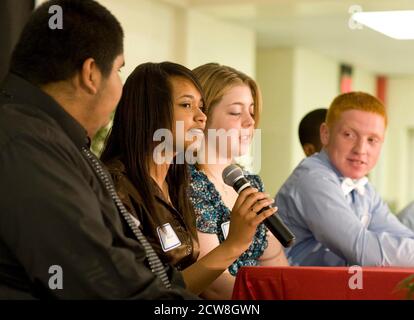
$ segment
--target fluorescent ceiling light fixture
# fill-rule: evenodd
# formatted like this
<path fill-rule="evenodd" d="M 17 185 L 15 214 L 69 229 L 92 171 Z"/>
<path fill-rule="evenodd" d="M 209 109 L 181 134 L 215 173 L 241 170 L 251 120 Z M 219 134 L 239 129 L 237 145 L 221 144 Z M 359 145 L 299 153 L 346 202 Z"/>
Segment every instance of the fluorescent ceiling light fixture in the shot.
<path fill-rule="evenodd" d="M 408 10 L 404 11 L 388 11 L 366 12 L 357 12 L 352 15 L 352 19 L 359 23 L 364 25 L 374 30 L 384 34 L 392 38 L 401 40 L 414 39 L 414 10 Z"/>

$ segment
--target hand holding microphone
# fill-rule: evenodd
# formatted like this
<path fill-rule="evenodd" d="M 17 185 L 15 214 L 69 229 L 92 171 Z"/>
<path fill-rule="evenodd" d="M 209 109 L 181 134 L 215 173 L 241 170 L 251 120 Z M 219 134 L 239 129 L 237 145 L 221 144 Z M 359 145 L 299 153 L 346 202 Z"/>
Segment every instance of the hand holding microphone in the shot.
<path fill-rule="evenodd" d="M 231 251 L 239 251 L 238 255 L 248 249 L 257 231 L 257 227 L 268 217 L 272 215 L 276 212 L 277 208 L 269 207 L 273 202 L 273 200 L 263 193 L 254 188 L 247 188 L 240 193 L 232 209 L 230 219 L 229 230 L 226 239 L 226 243 L 228 244 Z M 257 214 L 259 210 L 261 213 Z"/>
<path fill-rule="evenodd" d="M 266 212 L 266 214 L 267 218 L 264 219 L 264 223 L 269 230 L 279 241 L 284 247 L 288 247 L 292 245 L 295 239 L 294 235 L 277 215 L 272 214 L 277 210 L 270 207 L 270 203 L 264 202 L 267 199 L 263 199 L 263 194 L 256 192 L 251 186 L 248 180 L 244 176 L 243 172 L 238 166 L 233 164 L 225 168 L 222 173 L 223 181 L 228 185 L 233 187 L 237 193 L 241 194 L 243 190 L 252 189 L 242 193 L 249 193 L 245 196 L 249 196 L 245 202 L 252 205 L 252 210 L 255 205 L 258 209 L 257 214 L 259 218 L 262 213 Z M 255 192 L 258 195 L 254 195 Z M 273 213 L 270 213 L 271 209 Z M 267 216 L 269 212 L 269 216 Z"/>

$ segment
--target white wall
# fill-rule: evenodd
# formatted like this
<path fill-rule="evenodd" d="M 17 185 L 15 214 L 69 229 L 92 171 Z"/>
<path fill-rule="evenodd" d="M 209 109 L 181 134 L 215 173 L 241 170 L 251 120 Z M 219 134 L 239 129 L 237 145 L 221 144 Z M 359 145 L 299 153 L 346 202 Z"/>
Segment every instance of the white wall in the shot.
<path fill-rule="evenodd" d="M 260 174 L 263 180 L 266 190 L 269 194 L 274 195 L 275 193 L 290 173 L 292 168 L 292 157 L 293 141 L 291 126 L 291 120 L 293 116 L 294 94 L 293 85 L 294 87 L 294 49 L 290 48 L 277 48 L 273 49 L 259 49 L 257 55 L 257 80 L 260 86 L 263 96 L 263 110 L 259 126 L 261 130 L 262 153 L 261 158 L 262 161 Z"/>
<path fill-rule="evenodd" d="M 385 154 L 386 162 L 385 172 L 386 176 L 384 186 L 384 194 L 386 199 L 394 203 L 397 212 L 409 202 L 414 200 L 414 193 L 413 184 L 414 176 L 408 176 L 413 169 L 414 163 L 409 162 L 410 156 L 410 152 L 413 152 L 412 147 L 412 140 L 410 146 L 409 135 L 409 130 L 414 128 L 414 77 L 390 77 L 388 84 L 388 103 L 389 123 L 387 133 Z"/>
<path fill-rule="evenodd" d="M 307 112 L 319 108 L 328 108 L 331 102 L 339 93 L 339 64 L 338 62 L 320 54 L 304 48 L 297 48 L 295 51 L 295 67 L 294 71 L 295 75 L 294 90 L 294 105 L 293 124 L 291 130 L 292 138 L 291 142 L 293 146 L 292 170 L 304 158 L 304 154 L 299 141 L 298 134 L 298 128 L 300 121 Z"/>
<path fill-rule="evenodd" d="M 138 64 L 149 61 L 158 62 L 167 60 L 183 64 L 191 69 L 205 63 L 214 62 L 230 65 L 252 76 L 255 76 L 255 55 L 256 39 L 253 31 L 209 16 L 187 8 L 155 0 L 98 0 L 116 16 L 123 26 L 125 35 L 125 49 L 126 65 L 123 74 L 125 78 Z"/>
<path fill-rule="evenodd" d="M 180 19 L 182 15 L 182 9 L 167 4 L 149 0 L 99 0 L 99 2 L 110 10 L 117 18 L 120 22 L 124 30 L 125 37 L 124 46 L 124 51 L 126 64 L 122 74 L 125 78 L 129 75 L 138 64 L 145 62 L 160 62 L 165 60 L 169 60 L 184 63 L 183 51 L 178 49 L 177 43 L 183 39 L 179 35 L 183 33 L 183 27 L 180 23 Z"/>
<path fill-rule="evenodd" d="M 355 91 L 363 91 L 375 96 L 376 96 L 376 75 L 373 73 L 366 70 L 359 66 L 354 66 L 353 68 L 352 85 L 352 89 Z"/>
<path fill-rule="evenodd" d="M 316 108 L 327 107 L 331 101 L 338 93 L 338 63 L 305 48 L 259 48 L 257 56 L 257 77 L 263 93 L 264 102 L 263 115 L 260 127 L 262 128 L 262 168 L 261 175 L 270 194 L 274 195 L 296 166 L 304 157 L 298 137 L 298 126 L 301 119 L 307 112 Z"/>
<path fill-rule="evenodd" d="M 235 25 L 228 22 L 224 22 L 193 10 L 189 10 L 188 15 L 187 42 L 187 65 L 191 68 L 210 62 L 218 62 L 218 63 L 231 66 L 244 72 L 253 77 L 255 76 L 255 71 L 256 39 L 255 32 L 246 28 Z"/>

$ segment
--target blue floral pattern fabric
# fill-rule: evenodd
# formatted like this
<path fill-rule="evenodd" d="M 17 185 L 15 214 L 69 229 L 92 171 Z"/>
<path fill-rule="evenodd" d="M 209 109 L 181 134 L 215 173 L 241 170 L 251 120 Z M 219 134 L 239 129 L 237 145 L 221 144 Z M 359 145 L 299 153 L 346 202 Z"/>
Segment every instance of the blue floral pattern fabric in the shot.
<path fill-rule="evenodd" d="M 194 166 L 190 166 L 191 175 L 190 194 L 190 199 L 193 205 L 196 215 L 196 223 L 197 229 L 201 232 L 216 234 L 220 243 L 225 240 L 222 228 L 222 224 L 230 220 L 230 215 L 231 211 L 224 203 L 219 193 L 212 182 L 208 178 L 205 173 L 199 170 Z M 259 265 L 258 259 L 261 257 L 268 244 L 266 235 L 267 229 L 262 222 L 258 227 L 251 245 L 228 269 L 231 275 L 235 276 L 241 266 L 255 266 Z M 263 184 L 259 176 L 250 174 L 245 172 L 246 177 L 252 186 L 263 192 L 264 188 Z"/>

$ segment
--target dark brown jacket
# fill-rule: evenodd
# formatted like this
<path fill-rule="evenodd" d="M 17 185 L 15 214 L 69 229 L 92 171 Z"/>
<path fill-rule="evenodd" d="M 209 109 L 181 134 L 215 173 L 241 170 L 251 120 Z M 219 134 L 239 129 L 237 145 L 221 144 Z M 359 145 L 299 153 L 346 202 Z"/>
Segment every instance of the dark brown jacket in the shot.
<path fill-rule="evenodd" d="M 182 214 L 176 210 L 173 206 L 164 196 L 157 184 L 153 181 L 152 186 L 155 196 L 155 212 L 148 212 L 140 195 L 132 182 L 128 179 L 124 164 L 118 159 L 107 162 L 106 165 L 113 179 L 118 195 L 128 210 L 141 222 L 143 232 L 163 262 L 174 265 L 179 270 L 183 270 L 196 261 L 199 254 L 199 247 L 198 238 L 190 232 L 190 228 L 186 225 Z M 171 248 L 163 248 L 160 233 L 161 227 L 167 224 L 169 224 L 174 232 L 178 238 L 180 243 L 174 242 L 177 247 Z M 195 225 L 195 216 L 193 224 Z"/>

